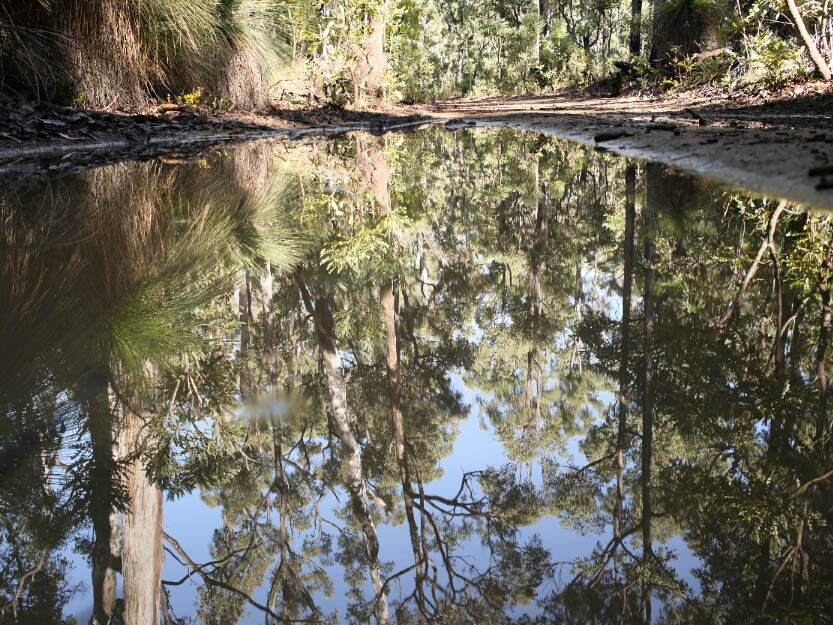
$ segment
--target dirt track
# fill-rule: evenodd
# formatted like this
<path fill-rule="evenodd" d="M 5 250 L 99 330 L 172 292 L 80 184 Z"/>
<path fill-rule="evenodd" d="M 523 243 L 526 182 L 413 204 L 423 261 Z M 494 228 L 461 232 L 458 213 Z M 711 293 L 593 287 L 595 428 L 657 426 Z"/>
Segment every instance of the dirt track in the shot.
<path fill-rule="evenodd" d="M 419 106 L 391 106 L 382 111 L 366 112 L 324 108 L 311 111 L 274 111 L 269 114 L 235 114 L 213 117 L 186 112 L 133 116 L 54 108 L 36 110 L 5 109 L 4 132 L 0 132 L 0 173 L 28 173 L 59 168 L 86 167 L 127 159 L 143 159 L 193 153 L 208 146 L 269 136 L 293 139 L 311 135 L 325 136 L 353 131 L 368 131 L 377 134 L 428 123 L 447 123 L 452 126 L 509 127 L 569 138 L 600 149 L 669 164 L 754 191 L 819 208 L 833 209 L 833 88 L 811 84 L 775 99 L 763 97 L 736 99 L 687 95 L 651 99 L 637 97 L 588 99 L 554 95 L 455 101 Z M 830 174 L 815 175 L 826 168 Z"/>
<path fill-rule="evenodd" d="M 833 94 L 828 86 L 818 86 L 774 99 L 758 98 L 733 101 L 726 98 L 695 97 L 688 95 L 653 99 L 636 97 L 620 98 L 577 99 L 555 96 L 539 96 L 447 102 L 421 108 L 419 112 L 450 120 L 452 124 L 475 124 L 482 127 L 509 127 L 569 138 L 594 147 L 630 156 L 666 163 L 756 192 L 820 208 L 833 209 Z M 819 175 L 825 168 L 830 174 Z"/>

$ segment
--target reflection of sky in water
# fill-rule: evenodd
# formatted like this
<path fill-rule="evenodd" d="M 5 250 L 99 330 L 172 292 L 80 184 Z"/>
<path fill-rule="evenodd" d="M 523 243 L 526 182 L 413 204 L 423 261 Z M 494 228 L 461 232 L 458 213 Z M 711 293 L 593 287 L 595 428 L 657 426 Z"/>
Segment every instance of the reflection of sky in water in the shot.
<path fill-rule="evenodd" d="M 464 472 L 505 465 L 510 462 L 489 424 L 487 417 L 481 413 L 477 399 L 487 399 L 487 395 L 467 387 L 458 373 L 449 374 L 453 390 L 461 393 L 470 413 L 459 424 L 453 452 L 440 461 L 440 477 L 427 485 L 426 492 L 437 495 L 452 496 L 457 492 Z M 214 530 L 222 528 L 222 507 L 207 507 L 197 490 L 179 499 L 165 502 L 163 527 L 198 564 L 212 559 L 209 550 Z M 528 527 L 519 528 L 518 541 L 523 542 L 535 535 L 539 536 L 555 562 L 568 562 L 587 556 L 599 542 L 605 543 L 613 536 L 610 528 L 603 534 L 578 534 L 562 526 L 557 518 L 547 517 Z M 396 526 L 382 522 L 377 528 L 381 562 L 394 561 L 394 571 L 411 563 L 413 557 L 406 524 Z M 76 554 L 67 551 L 66 555 L 76 564 L 72 576 L 74 580 L 84 584 L 85 590 L 75 595 L 64 612 L 75 615 L 80 623 L 88 622 L 91 612 L 91 594 L 89 590 L 89 566 Z M 194 573 L 193 580 L 169 589 L 173 611 L 177 617 L 190 616 L 195 612 L 196 589 L 203 581 Z M 340 568 L 327 566 L 335 591 L 332 598 L 317 594 L 315 598 L 324 615 L 336 611 L 344 618 L 346 586 Z M 690 571 L 698 564 L 681 537 L 674 537 L 664 546 L 678 551 L 679 557 L 674 563 L 677 572 L 696 592 L 700 586 Z M 487 554 L 481 545 L 479 535 L 463 543 L 458 551 L 482 566 L 487 564 Z M 588 461 L 579 449 L 580 435 L 567 440 L 567 457 L 557 459 L 578 467 Z M 413 575 L 404 575 L 388 591 L 389 603 L 407 594 L 413 589 Z M 167 553 L 162 578 L 169 581 L 179 580 L 188 572 Z M 572 577 L 568 566 L 556 571 L 556 581 L 546 581 L 539 589 L 539 598 Z M 240 623 L 263 623 L 263 614 L 248 606 Z M 333 519 L 334 498 L 330 493 L 319 505 L 322 515 Z M 252 595 L 255 600 L 265 604 L 269 580 Z M 510 614 L 535 613 L 536 607 L 533 601 L 530 605 L 512 608 Z M 533 484 L 541 487 L 541 473 L 539 464 L 532 473 Z M 606 405 L 614 401 L 613 394 L 605 392 L 599 396 Z M 373 594 L 369 580 L 365 587 L 366 596 Z M 655 599 L 655 614 L 659 614 L 660 602 Z M 303 536 L 296 533 L 294 543 L 299 544 Z M 339 493 L 342 503 L 347 502 L 348 495 Z"/>

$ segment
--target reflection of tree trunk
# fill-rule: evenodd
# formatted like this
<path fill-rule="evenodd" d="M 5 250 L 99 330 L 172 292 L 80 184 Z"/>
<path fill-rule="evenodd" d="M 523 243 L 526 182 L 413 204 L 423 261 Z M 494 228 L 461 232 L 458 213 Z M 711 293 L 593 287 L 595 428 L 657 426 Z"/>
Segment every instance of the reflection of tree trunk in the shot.
<path fill-rule="evenodd" d="M 645 260 L 644 279 L 644 354 L 642 435 L 642 473 L 641 477 L 642 493 L 643 566 L 648 567 L 652 555 L 651 528 L 652 502 L 651 497 L 651 473 L 653 434 L 654 372 L 653 351 L 655 325 L 654 292 L 655 268 L 655 252 L 654 237 L 655 217 L 650 202 L 646 202 L 644 218 L 644 256 Z M 646 571 L 642 584 L 642 607 L 643 621 L 646 625 L 651 623 L 650 583 Z"/>
<path fill-rule="evenodd" d="M 394 442 L 406 514 L 416 570 L 416 582 L 418 597 L 422 597 L 422 584 L 425 573 L 425 564 L 422 560 L 418 529 L 414 513 L 415 504 L 412 497 L 410 476 L 408 466 L 404 421 L 401 409 L 401 400 L 399 382 L 399 352 L 397 342 L 392 283 L 387 281 L 380 289 L 380 298 L 386 321 L 386 366 L 391 402 L 391 414 L 394 433 Z"/>
<path fill-rule="evenodd" d="M 755 275 L 762 259 L 763 255 L 767 249 L 774 249 L 774 235 L 777 228 L 778 219 L 786 206 L 786 202 L 781 201 L 770 217 L 766 237 L 763 241 L 752 264 L 746 274 L 737 295 L 731 300 L 727 311 L 723 317 L 717 322 L 717 326 L 722 326 L 728 323 L 736 309 L 742 300 L 749 283 Z"/>
<path fill-rule="evenodd" d="M 535 407 L 536 423 L 536 432 L 541 430 L 541 409 L 540 400 L 542 377 L 538 340 L 538 322 L 543 313 L 543 306 L 541 280 L 541 259 L 545 253 L 548 240 L 548 218 L 546 198 L 540 189 L 538 161 L 536 157 L 534 169 L 534 177 L 536 204 L 536 222 L 530 257 L 530 273 L 528 289 L 529 307 L 529 315 L 533 347 L 528 353 L 527 384 L 527 404 L 528 418 L 531 410 L 531 403 L 533 383 L 533 368 L 536 369 Z"/>
<path fill-rule="evenodd" d="M 317 336 L 325 366 L 333 425 L 341 446 L 347 483 L 351 496 L 352 511 L 361 529 L 365 554 L 367 558 L 375 591 L 380 598 L 377 604 L 377 617 L 381 623 L 387 618 L 387 604 L 381 592 L 381 573 L 378 558 L 379 544 L 372 518 L 367 504 L 360 451 L 348 417 L 344 371 L 335 336 L 331 296 L 322 296 L 317 298 L 314 305 L 304 283 L 296 276 L 306 308 L 314 317 Z"/>
<path fill-rule="evenodd" d="M 824 283 L 821 288 L 822 307 L 820 329 L 816 358 L 817 375 L 819 384 L 819 410 L 816 421 L 815 434 L 816 440 L 821 440 L 827 427 L 828 379 L 826 368 L 826 355 L 828 350 L 831 321 L 831 296 L 829 283 Z"/>
<path fill-rule="evenodd" d="M 238 297 L 238 301 L 239 321 L 241 325 L 241 341 L 239 357 L 242 364 L 240 372 L 240 392 L 242 400 L 245 401 L 251 398 L 251 387 L 250 374 L 247 361 L 250 342 L 250 334 L 251 304 L 250 300 L 251 286 L 250 278 L 248 272 L 245 272 L 242 283 L 239 288 Z"/>
<path fill-rule="evenodd" d="M 533 390 L 533 382 L 532 377 L 536 348 L 534 347 L 527 352 L 527 373 L 525 387 L 525 419 L 524 432 L 531 421 Z"/>
<path fill-rule="evenodd" d="M 274 422 L 272 426 L 275 469 L 275 480 L 278 486 L 280 519 L 280 541 L 281 539 L 279 573 L 283 597 L 282 612 L 284 619 L 288 619 L 289 589 L 288 582 L 289 566 L 288 553 L 289 539 L 287 521 L 289 513 L 289 500 L 288 483 L 283 467 L 282 444 L 280 423 Z M 290 315 L 286 332 L 289 348 L 286 358 L 287 371 L 286 382 L 286 393 L 288 398 L 291 402 L 294 391 L 295 373 L 295 352 L 296 348 L 295 329 L 295 317 Z"/>
<path fill-rule="evenodd" d="M 282 445 L 280 427 L 280 423 L 273 423 L 272 428 L 274 463 L 274 481 L 277 487 L 279 502 L 280 525 L 279 529 L 280 537 L 280 558 L 278 574 L 281 583 L 282 597 L 282 615 L 284 619 L 288 619 L 288 599 L 289 595 L 288 576 L 289 562 L 287 556 L 289 541 L 287 524 L 288 506 L 288 496 L 287 481 L 283 468 Z M 266 603 L 273 608 L 271 593 L 270 591 L 270 600 Z"/>
<path fill-rule="evenodd" d="M 776 306 L 776 325 L 774 355 L 776 378 L 778 382 L 779 386 L 783 390 L 786 384 L 785 371 L 785 345 L 783 333 L 780 331 L 784 323 L 785 296 L 780 266 L 774 247 L 771 247 L 770 253 L 773 264 L 773 268 Z"/>
<path fill-rule="evenodd" d="M 260 283 L 264 340 L 263 368 L 267 371 L 269 386 L 272 391 L 276 390 L 278 371 L 277 349 L 275 329 L 275 315 L 273 303 L 273 282 L 270 262 L 266 261 L 260 279 Z"/>
<path fill-rule="evenodd" d="M 92 558 L 93 613 L 90 621 L 91 625 L 105 625 L 115 605 L 120 553 L 120 537 L 119 514 L 114 510 L 112 492 L 116 478 L 114 455 L 113 417 L 109 408 L 107 395 L 93 398 L 89 404 L 93 467 L 93 477 L 90 512 L 95 537 Z"/>
<path fill-rule="evenodd" d="M 126 485 L 129 498 L 128 508 L 123 513 L 122 569 L 124 597 L 124 615 L 126 623 L 156 625 L 159 621 L 160 612 L 161 574 L 163 558 L 162 549 L 162 491 L 150 482 L 140 460 L 136 460 L 126 470 Z M 138 446 L 144 420 L 125 406 L 121 446 L 123 453 L 129 453 Z"/>
<path fill-rule="evenodd" d="M 628 401 L 628 372 L 630 341 L 630 320 L 635 212 L 635 165 L 631 164 L 626 168 L 626 198 L 625 207 L 626 213 L 624 243 L 624 270 L 622 298 L 621 345 L 618 379 L 619 387 L 617 400 L 618 410 L 618 423 L 616 457 L 617 467 L 617 492 L 614 513 L 614 536 L 621 541 L 624 492 L 624 473 L 625 467 L 624 454 L 626 443 L 627 411 Z"/>
<path fill-rule="evenodd" d="M 355 135 L 356 154 L 355 161 L 357 170 L 360 172 L 363 185 L 367 186 L 372 193 L 378 205 L 377 210 L 380 215 L 389 213 L 391 208 L 389 189 L 389 185 L 391 174 L 391 167 L 385 155 L 384 151 L 387 141 L 385 137 L 379 138 Z"/>

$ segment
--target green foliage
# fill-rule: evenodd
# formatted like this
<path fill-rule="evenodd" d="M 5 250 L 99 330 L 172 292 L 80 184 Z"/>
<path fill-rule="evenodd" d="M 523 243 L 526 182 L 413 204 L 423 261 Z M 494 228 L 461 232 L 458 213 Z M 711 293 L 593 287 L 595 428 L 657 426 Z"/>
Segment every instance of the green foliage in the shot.
<path fill-rule="evenodd" d="M 81 12 L 91 23 L 81 29 L 66 0 L 45 0 L 28 7 L 0 8 L 0 90 L 40 98 L 55 98 L 70 101 L 82 97 L 88 105 L 97 106 L 114 101 L 137 105 L 140 98 L 186 97 L 202 89 L 201 103 L 213 102 L 266 108 L 276 96 L 287 106 L 312 106 L 319 100 L 346 107 L 366 89 L 369 37 L 376 26 L 384 25 L 384 59 L 373 59 L 384 72 L 379 94 L 386 99 L 413 102 L 455 97 L 545 92 L 562 86 L 591 83 L 612 74 L 615 61 L 628 57 L 630 4 L 621 0 L 585 0 L 570 3 L 529 0 L 435 0 L 425 3 L 403 0 L 384 2 L 361 0 L 318 4 L 305 0 L 158 0 Z M 650 53 L 652 66 L 639 71 L 642 83 L 655 73 L 661 80 L 671 76 L 672 87 L 710 85 L 775 87 L 813 74 L 811 63 L 780 2 L 757 0 L 738 6 L 728 21 L 726 4 L 715 0 L 671 0 L 660 4 L 652 21 L 642 16 L 645 55 L 630 60 L 642 68 Z M 802 3 L 801 11 L 817 44 L 828 57 L 832 22 L 827 4 L 815 0 Z M 719 45 L 729 45 L 731 53 L 696 61 L 690 58 L 696 51 Z M 130 67 L 129 77 L 112 73 L 121 62 Z M 133 29 L 113 40 L 116 29 Z"/>
<path fill-rule="evenodd" d="M 749 4 L 745 11 L 731 18 L 724 34 L 726 40 L 736 42 L 736 59 L 727 75 L 726 82 L 732 86 L 746 86 L 763 85 L 767 87 L 778 87 L 792 80 L 809 75 L 813 71 L 807 54 L 794 29 L 786 31 L 783 25 L 784 14 L 782 4 L 764 0 L 759 0 Z"/>
<path fill-rule="evenodd" d="M 741 79 L 741 84 L 763 84 L 770 87 L 780 86 L 803 75 L 807 71 L 806 52 L 794 41 L 782 38 L 767 30 L 757 35 L 746 38 L 744 42 L 745 60 L 746 71 Z"/>

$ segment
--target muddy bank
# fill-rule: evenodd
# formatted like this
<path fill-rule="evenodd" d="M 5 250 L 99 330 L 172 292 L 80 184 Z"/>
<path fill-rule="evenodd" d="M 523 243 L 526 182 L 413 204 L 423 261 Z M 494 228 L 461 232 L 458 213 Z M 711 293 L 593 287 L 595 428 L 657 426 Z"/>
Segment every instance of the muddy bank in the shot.
<path fill-rule="evenodd" d="M 450 126 L 508 127 L 568 138 L 602 150 L 668 164 L 758 193 L 824 209 L 833 209 L 833 93 L 828 85 L 795 86 L 799 93 L 770 98 L 760 96 L 734 97 L 683 93 L 673 97 L 573 98 L 558 96 L 535 96 L 446 102 L 419 109 L 422 113 L 449 120 Z"/>
<path fill-rule="evenodd" d="M 176 161 L 195 157 L 205 150 L 256 139 L 271 138 L 292 140 L 332 136 L 354 131 L 363 131 L 377 134 L 417 127 L 430 120 L 423 115 L 348 111 L 331 107 L 307 111 L 277 111 L 269 114 L 241 112 L 215 115 L 184 105 L 163 105 L 150 112 L 138 115 L 79 109 L 43 104 L 36 106 L 7 104 L 0 107 L 0 174 L 28 174 L 53 171 L 71 171 L 128 160 L 145 160 L 155 158 Z"/>
<path fill-rule="evenodd" d="M 384 111 L 352 111 L 328 107 L 307 111 L 272 111 L 268 113 L 232 113 L 214 115 L 188 107 L 165 105 L 141 116 L 47 106 L 6 106 L 0 109 L 0 173 L 20 174 L 78 169 L 121 161 L 159 158 L 176 160 L 192 158 L 203 150 L 260 138 L 307 139 L 360 131 L 376 134 L 416 128 L 433 123 L 447 123 L 450 129 L 465 127 L 507 127 L 572 139 L 598 149 L 668 164 L 755 192 L 819 208 L 833 209 L 833 91 L 823 85 L 800 96 L 777 100 L 681 96 L 658 98 L 575 98 L 554 95 L 444 102 L 426 106 L 392 106 Z"/>

